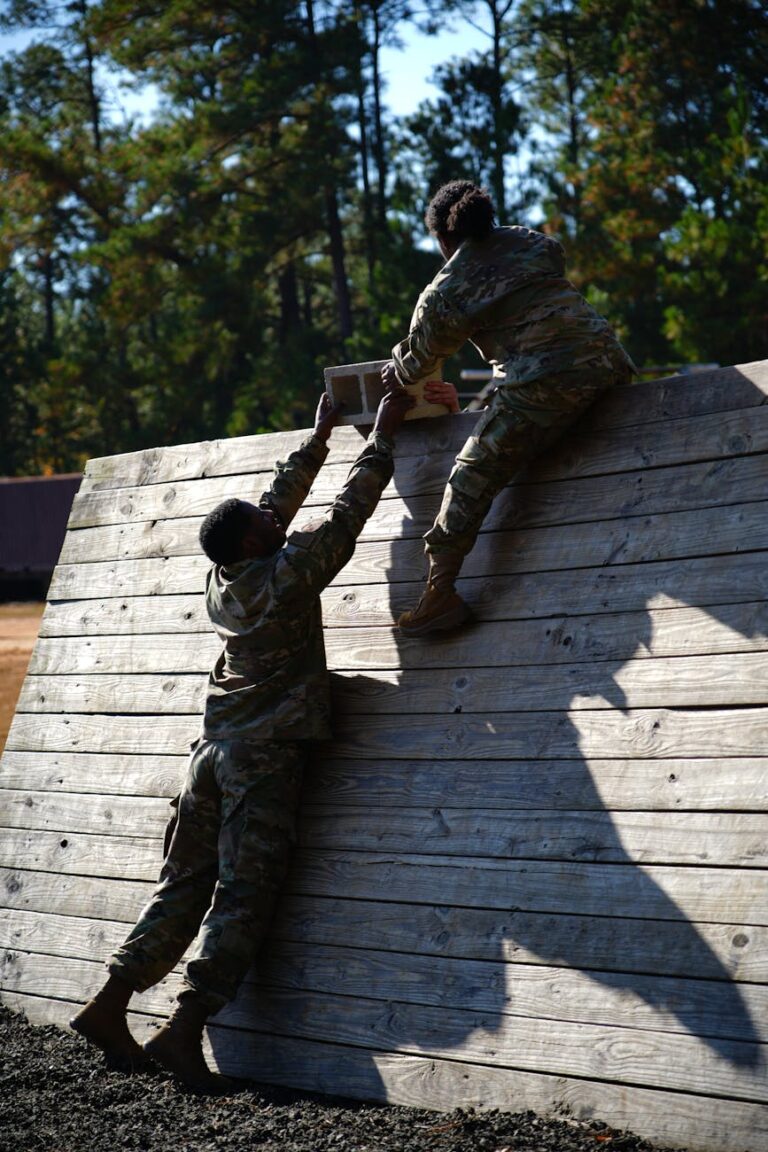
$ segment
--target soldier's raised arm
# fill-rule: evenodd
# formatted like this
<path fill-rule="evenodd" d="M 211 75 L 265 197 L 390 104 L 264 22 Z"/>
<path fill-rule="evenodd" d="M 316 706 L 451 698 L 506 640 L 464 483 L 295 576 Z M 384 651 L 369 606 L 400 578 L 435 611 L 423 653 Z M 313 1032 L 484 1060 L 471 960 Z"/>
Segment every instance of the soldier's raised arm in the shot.
<path fill-rule="evenodd" d="M 327 440 L 340 419 L 341 405 L 333 406 L 328 393 L 323 393 L 317 406 L 313 432 L 284 462 L 278 461 L 275 467 L 275 475 L 271 485 L 262 495 L 258 507 L 271 509 L 278 516 L 283 527 L 287 528 L 302 505 L 328 453 Z"/>
<path fill-rule="evenodd" d="M 333 502 L 321 524 L 311 530 L 292 533 L 281 553 L 275 573 L 275 586 L 281 599 L 307 595 L 318 595 L 351 558 L 358 537 L 366 521 L 373 512 L 394 471 L 392 456 L 395 435 L 414 401 L 404 390 L 399 389 L 385 395 L 380 403 L 374 427 L 362 451 L 353 465 L 343 488 Z"/>

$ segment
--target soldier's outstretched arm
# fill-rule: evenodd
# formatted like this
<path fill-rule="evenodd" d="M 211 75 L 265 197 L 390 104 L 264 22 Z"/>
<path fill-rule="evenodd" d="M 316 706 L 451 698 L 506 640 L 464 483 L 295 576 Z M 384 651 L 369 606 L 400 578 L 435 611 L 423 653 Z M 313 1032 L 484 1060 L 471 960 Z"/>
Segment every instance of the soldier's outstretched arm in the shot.
<path fill-rule="evenodd" d="M 471 335 L 471 324 L 466 316 L 446 300 L 440 291 L 430 286 L 422 294 L 417 302 L 413 315 L 408 336 L 392 349 L 392 363 L 398 379 L 403 384 L 416 383 L 433 373 L 442 361 L 459 350 Z"/>
<path fill-rule="evenodd" d="M 327 393 L 323 393 L 317 407 L 313 432 L 285 462 L 277 461 L 273 483 L 262 495 L 259 501 L 260 506 L 272 508 L 280 518 L 284 527 L 288 526 L 305 500 L 311 486 L 328 454 L 327 441 L 333 429 L 339 422 L 342 405 L 333 405 Z"/>
<path fill-rule="evenodd" d="M 353 465 L 342 491 L 337 495 L 320 526 L 310 531 L 293 533 L 282 550 L 275 572 L 277 595 L 286 600 L 296 596 L 318 595 L 346 564 L 353 554 L 356 541 L 366 521 L 373 512 L 393 473 L 394 467 L 392 456 L 395 436 L 414 401 L 404 390 L 399 389 L 385 395 L 379 406 L 374 427 L 362 451 Z"/>

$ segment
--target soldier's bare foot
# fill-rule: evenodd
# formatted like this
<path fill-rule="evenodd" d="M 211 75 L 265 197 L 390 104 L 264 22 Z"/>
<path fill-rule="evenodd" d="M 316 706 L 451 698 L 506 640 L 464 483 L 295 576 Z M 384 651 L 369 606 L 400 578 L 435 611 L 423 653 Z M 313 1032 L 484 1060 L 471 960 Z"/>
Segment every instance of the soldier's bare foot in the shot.
<path fill-rule="evenodd" d="M 145 1071 L 152 1067 L 152 1061 L 130 1033 L 125 1016 L 115 1012 L 112 1008 L 104 1004 L 98 996 L 86 1004 L 70 1021 L 70 1027 L 76 1032 L 102 1051 L 111 1066 L 128 1072 Z"/>
<path fill-rule="evenodd" d="M 173 1017 L 144 1043 L 144 1052 L 195 1092 L 210 1095 L 225 1095 L 235 1090 L 237 1082 L 210 1070 L 206 1064 L 202 1049 L 202 1036 L 195 1031 L 180 1024 Z"/>

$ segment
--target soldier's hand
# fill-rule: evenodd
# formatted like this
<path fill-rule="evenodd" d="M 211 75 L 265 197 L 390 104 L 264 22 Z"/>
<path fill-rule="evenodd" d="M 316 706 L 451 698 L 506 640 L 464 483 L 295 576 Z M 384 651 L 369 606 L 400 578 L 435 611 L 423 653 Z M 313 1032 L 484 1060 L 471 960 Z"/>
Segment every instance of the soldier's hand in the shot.
<path fill-rule="evenodd" d="M 399 430 L 409 409 L 414 405 L 415 401 L 413 397 L 402 388 L 398 390 L 386 392 L 379 405 L 374 426 L 374 431 L 392 438 Z"/>
<path fill-rule="evenodd" d="M 435 379 L 426 381 L 424 385 L 424 398 L 427 402 L 445 405 L 451 413 L 458 413 L 460 409 L 457 391 L 452 382 Z"/>
<path fill-rule="evenodd" d="M 333 429 L 340 421 L 344 405 L 340 403 L 333 405 L 330 396 L 324 392 L 318 403 L 315 416 L 314 435 L 326 443 Z"/>
<path fill-rule="evenodd" d="M 382 382 L 385 388 L 386 392 L 400 392 L 404 390 L 404 386 L 398 377 L 393 361 L 388 361 L 382 368 L 380 374 Z"/>

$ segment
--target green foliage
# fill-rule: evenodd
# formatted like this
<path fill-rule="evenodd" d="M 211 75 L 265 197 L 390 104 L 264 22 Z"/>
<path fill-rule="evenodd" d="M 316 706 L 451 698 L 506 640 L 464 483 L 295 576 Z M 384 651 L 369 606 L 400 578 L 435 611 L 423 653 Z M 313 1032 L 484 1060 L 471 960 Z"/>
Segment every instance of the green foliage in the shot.
<path fill-rule="evenodd" d="M 571 276 L 617 327 L 637 361 L 741 361 L 768 355 L 764 300 L 768 275 L 768 11 L 755 0 L 488 0 L 420 4 L 417 14 L 402 0 L 266 0 L 256 8 L 227 0 L 11 0 L 3 6 L 2 27 L 32 31 L 31 43 L 0 60 L 0 445 L 4 473 L 77 469 L 89 456 L 310 423 L 326 363 L 381 357 L 404 335 L 417 294 L 440 263 L 424 246 L 423 213 L 429 193 L 442 181 L 466 175 L 490 186 L 506 222 L 535 222 L 565 239 Z M 396 42 L 409 20 L 430 28 L 480 17 L 488 31 L 488 51 L 454 59 L 437 70 L 437 95 L 400 124 L 387 111 L 380 73 L 380 48 Z M 116 118 L 110 110 L 116 69 L 137 85 L 154 84 L 161 100 L 149 124 Z M 453 380 L 469 355 L 448 366 Z"/>

